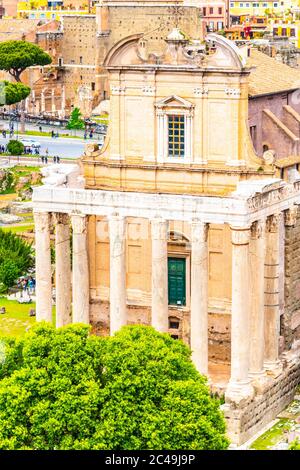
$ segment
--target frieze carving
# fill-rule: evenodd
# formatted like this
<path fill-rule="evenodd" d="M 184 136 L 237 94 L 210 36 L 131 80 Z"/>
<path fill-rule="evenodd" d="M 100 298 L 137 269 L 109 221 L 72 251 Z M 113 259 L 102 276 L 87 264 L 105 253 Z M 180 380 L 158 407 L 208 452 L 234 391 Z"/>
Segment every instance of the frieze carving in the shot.
<path fill-rule="evenodd" d="M 206 87 L 197 87 L 193 89 L 194 96 L 207 96 L 209 92 L 209 89 Z"/>
<path fill-rule="evenodd" d="M 124 86 L 117 86 L 111 85 L 110 87 L 110 91 L 112 95 L 124 95 L 126 90 L 126 87 Z"/>
<path fill-rule="evenodd" d="M 225 88 L 225 94 L 234 98 L 239 98 L 241 94 L 241 90 L 237 88 Z"/>
<path fill-rule="evenodd" d="M 155 218 L 151 220 L 151 229 L 152 239 L 157 240 L 167 240 L 168 238 L 168 223 L 165 219 Z"/>
<path fill-rule="evenodd" d="M 279 225 L 281 218 L 281 214 L 276 214 L 269 216 L 267 219 L 267 223 L 266 227 L 268 232 L 276 233 L 279 229 Z"/>
<path fill-rule="evenodd" d="M 35 230 L 37 232 L 47 232 L 49 231 L 50 223 L 50 213 L 46 212 L 34 212 L 34 216 Z"/>
<path fill-rule="evenodd" d="M 286 226 L 293 226 L 296 224 L 298 211 L 298 206 L 296 205 L 291 206 L 288 210 L 284 211 L 284 222 Z"/>
<path fill-rule="evenodd" d="M 255 195 L 247 200 L 247 205 L 250 210 L 258 210 L 285 199 L 298 193 L 300 189 L 300 182 L 297 181 L 292 184 L 285 184 L 285 185 L 269 191 Z"/>
<path fill-rule="evenodd" d="M 204 243 L 207 242 L 208 236 L 208 234 L 209 224 L 205 223 L 201 221 L 193 220 L 191 223 L 191 236 L 192 242 L 200 242 Z"/>
<path fill-rule="evenodd" d="M 76 234 L 82 234 L 86 233 L 87 227 L 87 218 L 85 215 L 79 214 L 73 214 L 72 213 L 71 218 L 73 233 Z"/>
<path fill-rule="evenodd" d="M 263 237 L 265 230 L 265 221 L 263 220 L 257 220 L 259 221 L 255 221 L 251 226 L 251 238 L 254 239 L 259 239 Z"/>
<path fill-rule="evenodd" d="M 246 227 L 247 228 L 240 227 L 242 228 L 232 227 L 231 225 L 231 238 L 232 244 L 237 245 L 245 245 L 249 243 L 250 239 L 250 228 Z"/>

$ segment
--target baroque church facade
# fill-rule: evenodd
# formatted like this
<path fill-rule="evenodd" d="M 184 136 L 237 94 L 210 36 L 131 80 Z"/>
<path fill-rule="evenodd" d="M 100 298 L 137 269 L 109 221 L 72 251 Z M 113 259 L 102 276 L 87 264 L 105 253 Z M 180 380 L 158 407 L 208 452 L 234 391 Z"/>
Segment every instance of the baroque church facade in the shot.
<path fill-rule="evenodd" d="M 110 124 L 104 145 L 100 150 L 96 144 L 87 144 L 79 169 L 68 165 L 50 167 L 45 170 L 44 185 L 33 190 L 35 226 L 37 301 L 37 320 L 52 321 L 52 294 L 50 234 L 54 226 L 56 255 L 55 274 L 57 327 L 73 322 L 90 323 L 96 334 L 112 334 L 126 324 L 147 324 L 182 340 L 191 346 L 193 361 L 199 372 L 208 376 L 212 390 L 225 395 L 224 409 L 229 437 L 233 443 L 241 444 L 265 425 L 290 401 L 300 378 L 299 360 L 300 354 L 300 274 L 298 264 L 300 221 L 300 176 L 296 170 L 290 171 L 288 182 L 281 179 L 271 151 L 260 157 L 255 153 L 247 125 L 249 69 L 240 50 L 230 41 L 214 33 L 207 35 L 205 47 L 198 41 L 189 42 L 177 27 L 166 38 L 164 51 L 154 54 L 142 34 L 134 34 L 117 42 L 110 50 L 104 62 L 110 88 Z M 72 264 L 70 253 L 70 237 L 72 237 Z"/>

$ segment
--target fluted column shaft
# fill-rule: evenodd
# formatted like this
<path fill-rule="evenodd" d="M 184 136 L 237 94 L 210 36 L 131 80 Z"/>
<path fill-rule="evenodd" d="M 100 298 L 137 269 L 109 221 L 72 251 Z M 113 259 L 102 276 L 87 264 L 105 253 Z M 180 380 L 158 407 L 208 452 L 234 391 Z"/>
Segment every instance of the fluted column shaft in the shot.
<path fill-rule="evenodd" d="M 208 224 L 198 221 L 193 221 L 191 225 L 191 230 L 192 234 L 191 239 L 191 325 L 191 339 L 192 359 L 198 371 L 203 374 L 208 375 L 208 246 L 207 242 L 208 228 Z"/>
<path fill-rule="evenodd" d="M 279 227 L 281 214 L 271 215 L 267 220 L 266 233 L 265 271 L 265 355 L 265 367 L 268 369 L 272 369 L 278 365 L 279 347 L 280 311 L 279 313 Z"/>
<path fill-rule="evenodd" d="M 265 220 L 253 223 L 251 228 L 250 251 L 250 298 L 251 302 L 250 325 L 250 376 L 256 376 L 264 374 L 264 289 L 264 273 L 265 251 Z"/>
<path fill-rule="evenodd" d="M 84 215 L 76 215 L 71 216 L 72 227 L 73 231 L 72 239 L 73 243 L 72 281 L 73 303 L 73 323 L 84 323 L 89 324 L 89 270 L 88 261 L 87 238 L 87 217 Z"/>
<path fill-rule="evenodd" d="M 70 231 L 70 224 L 69 215 L 60 213 L 54 216 L 56 228 L 55 246 L 56 260 L 56 266 L 55 270 L 56 280 L 56 326 L 60 327 L 65 325 L 71 323 L 72 319 L 71 308 L 71 276 Z"/>
<path fill-rule="evenodd" d="M 151 221 L 152 245 L 152 326 L 162 332 L 168 332 L 168 261 L 167 252 L 168 230 L 168 221 L 158 218 Z"/>
<path fill-rule="evenodd" d="M 250 304 L 249 281 L 249 251 L 250 229 L 242 227 L 231 227 L 232 243 L 232 301 L 231 324 L 231 377 L 226 392 L 226 397 L 238 401 L 253 394 L 253 389 L 250 384 L 249 371 L 250 331 Z"/>
<path fill-rule="evenodd" d="M 117 215 L 112 215 L 109 219 L 110 256 L 110 333 L 111 335 L 127 323 L 126 298 L 126 240 L 125 236 L 126 230 L 126 222 L 125 218 Z"/>
<path fill-rule="evenodd" d="M 42 213 L 34 212 L 35 234 L 36 267 L 36 318 L 38 322 L 44 320 L 52 323 L 52 288 L 51 279 L 52 275 L 51 270 L 50 232 L 50 213 Z"/>

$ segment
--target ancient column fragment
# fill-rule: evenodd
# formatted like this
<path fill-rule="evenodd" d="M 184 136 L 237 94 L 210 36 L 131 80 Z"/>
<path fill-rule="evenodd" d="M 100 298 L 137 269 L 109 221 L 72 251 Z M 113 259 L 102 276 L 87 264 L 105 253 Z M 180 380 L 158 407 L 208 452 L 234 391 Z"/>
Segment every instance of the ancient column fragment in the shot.
<path fill-rule="evenodd" d="M 193 221 L 191 224 L 191 278 L 191 339 L 192 359 L 198 371 L 203 374 L 208 375 L 208 246 L 207 242 L 208 230 L 208 224 L 198 221 Z"/>
<path fill-rule="evenodd" d="M 250 339 L 250 304 L 249 281 L 249 252 L 250 228 L 231 227 L 232 243 L 232 301 L 231 324 L 231 377 L 226 392 L 226 398 L 231 400 L 238 401 L 253 396 L 253 389 L 250 383 L 249 373 Z"/>
<path fill-rule="evenodd" d="M 280 322 L 279 299 L 279 227 L 281 214 L 276 214 L 267 218 L 266 233 L 265 269 L 265 336 L 265 368 L 268 370 L 272 370 L 277 368 L 279 364 L 279 338 Z"/>
<path fill-rule="evenodd" d="M 126 228 L 126 218 L 116 215 L 112 215 L 109 219 L 110 256 L 110 334 L 112 335 L 127 323 L 126 302 L 126 240 L 125 236 Z"/>
<path fill-rule="evenodd" d="M 168 230 L 168 221 L 158 218 L 151 221 L 152 245 L 152 326 L 162 332 L 168 332 L 168 263 L 167 252 Z"/>
<path fill-rule="evenodd" d="M 34 212 L 35 234 L 36 267 L 36 318 L 38 322 L 43 320 L 52 323 L 52 291 L 51 276 L 52 278 L 51 265 L 50 238 L 50 213 Z"/>
<path fill-rule="evenodd" d="M 250 299 L 251 303 L 250 322 L 250 376 L 257 377 L 264 375 L 264 293 L 265 289 L 264 284 L 265 241 L 265 221 L 261 220 L 255 222 L 251 227 L 250 252 Z"/>
<path fill-rule="evenodd" d="M 70 241 L 70 220 L 68 214 L 58 213 L 54 214 L 55 232 L 55 244 L 56 266 L 55 270 L 56 278 L 56 326 L 60 327 L 72 322 L 71 303 L 71 264 Z"/>
<path fill-rule="evenodd" d="M 72 271 L 72 281 L 73 303 L 73 323 L 89 323 L 89 273 L 88 262 L 87 239 L 87 218 L 85 215 L 78 214 L 74 215 L 71 215 L 71 219 L 73 232 L 72 238 L 73 244 Z"/>

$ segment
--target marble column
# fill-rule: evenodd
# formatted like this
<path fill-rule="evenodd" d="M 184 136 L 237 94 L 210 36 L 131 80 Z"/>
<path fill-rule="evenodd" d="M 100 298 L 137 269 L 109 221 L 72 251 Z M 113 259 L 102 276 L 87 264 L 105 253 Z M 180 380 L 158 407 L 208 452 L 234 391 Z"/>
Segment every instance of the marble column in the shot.
<path fill-rule="evenodd" d="M 198 371 L 204 375 L 208 375 L 208 246 L 207 242 L 208 230 L 208 224 L 198 221 L 191 222 L 191 339 L 192 359 Z"/>
<path fill-rule="evenodd" d="M 77 214 L 71 216 L 72 227 L 73 231 L 72 239 L 73 243 L 72 272 L 73 311 L 73 323 L 84 323 L 89 324 L 89 270 L 88 261 L 87 238 L 87 216 Z"/>
<path fill-rule="evenodd" d="M 51 266 L 50 235 L 50 213 L 44 213 L 34 212 L 35 234 L 36 267 L 36 318 L 38 322 L 44 320 L 52 323 L 52 288 L 51 279 L 52 275 Z"/>
<path fill-rule="evenodd" d="M 242 227 L 231 227 L 232 243 L 232 300 L 231 323 L 231 377 L 225 395 L 227 400 L 238 401 L 253 396 L 253 388 L 250 383 L 249 372 L 250 334 L 250 304 L 249 281 L 249 251 L 250 229 Z"/>
<path fill-rule="evenodd" d="M 265 352 L 265 368 L 268 370 L 273 370 L 278 368 L 279 364 L 279 338 L 280 322 L 279 299 L 279 229 L 281 214 L 276 214 L 267 218 L 266 235 L 265 266 Z"/>
<path fill-rule="evenodd" d="M 255 378 L 264 375 L 264 290 L 264 273 L 265 251 L 265 220 L 261 220 L 253 223 L 251 227 L 250 252 L 250 300 L 251 304 L 250 319 L 250 376 Z"/>
<path fill-rule="evenodd" d="M 72 319 L 71 306 L 71 269 L 70 236 L 70 220 L 68 214 L 58 213 L 54 215 L 54 220 L 56 228 L 55 246 L 56 260 L 56 266 L 55 270 L 56 278 L 56 326 L 60 327 L 65 325 L 71 323 Z"/>
<path fill-rule="evenodd" d="M 165 219 L 156 218 L 151 221 L 152 247 L 152 326 L 161 332 L 168 332 L 168 260 L 167 253 L 168 231 L 168 223 Z"/>
<path fill-rule="evenodd" d="M 113 215 L 109 219 L 110 256 L 110 334 L 112 335 L 127 323 L 126 298 L 126 239 L 125 235 L 126 231 L 126 220 L 123 216 Z"/>

